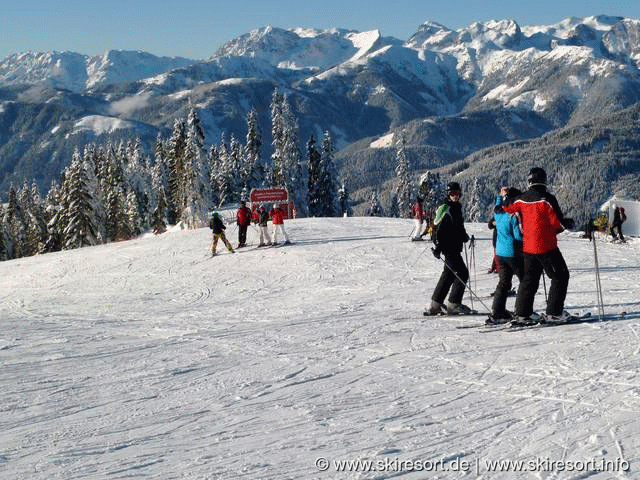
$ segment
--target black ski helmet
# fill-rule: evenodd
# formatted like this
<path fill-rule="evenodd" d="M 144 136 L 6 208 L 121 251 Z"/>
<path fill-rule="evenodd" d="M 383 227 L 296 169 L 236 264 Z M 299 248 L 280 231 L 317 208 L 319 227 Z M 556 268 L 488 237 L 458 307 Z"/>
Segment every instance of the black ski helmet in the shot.
<path fill-rule="evenodd" d="M 458 192 L 461 196 L 462 191 L 459 183 L 457 182 L 451 182 L 447 184 L 447 195 L 449 195 L 454 192 Z"/>
<path fill-rule="evenodd" d="M 528 177 L 528 181 L 529 185 L 539 184 L 546 185 L 547 181 L 547 176 L 545 170 L 540 167 L 533 167 L 530 171 Z"/>

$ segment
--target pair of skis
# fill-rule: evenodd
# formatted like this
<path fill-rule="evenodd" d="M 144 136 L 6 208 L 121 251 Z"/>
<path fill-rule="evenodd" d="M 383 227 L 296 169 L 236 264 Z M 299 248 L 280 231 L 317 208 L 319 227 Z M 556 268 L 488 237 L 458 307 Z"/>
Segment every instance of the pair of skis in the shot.
<path fill-rule="evenodd" d="M 517 331 L 534 328 L 542 328 L 587 323 L 592 323 L 604 321 L 621 320 L 625 318 L 626 312 L 594 316 L 590 311 L 583 314 L 574 316 L 562 321 L 556 321 L 542 317 L 540 321 L 528 323 L 520 322 L 516 320 L 504 323 L 475 323 L 455 326 L 458 329 L 478 329 L 482 332 L 501 331 L 499 330 Z M 448 315 L 444 313 L 434 315 L 430 315 L 425 311 L 423 316 L 437 318 L 437 317 L 452 318 L 485 315 L 475 311 L 467 314 Z"/>

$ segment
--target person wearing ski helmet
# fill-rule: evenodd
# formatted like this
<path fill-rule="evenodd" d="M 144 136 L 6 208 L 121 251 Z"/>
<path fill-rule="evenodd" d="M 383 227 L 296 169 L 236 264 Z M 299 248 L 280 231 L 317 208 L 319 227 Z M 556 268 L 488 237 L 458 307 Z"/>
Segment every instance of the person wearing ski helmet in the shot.
<path fill-rule="evenodd" d="M 472 312 L 469 307 L 461 303 L 469 273 L 462 256 L 463 244 L 470 239 L 465 229 L 460 200 L 462 193 L 460 186 L 457 182 L 450 182 L 447 186 L 447 197 L 444 203 L 437 208 L 432 239 L 435 246 L 432 250 L 437 259 L 444 255 L 444 268 L 431 298 L 431 303 L 425 314 L 429 315 L 444 314 L 464 314 Z M 447 305 L 444 304 L 447 294 L 449 295 Z"/>
<path fill-rule="evenodd" d="M 224 232 L 226 228 L 218 212 L 214 212 L 210 221 L 209 225 L 213 233 L 213 237 L 211 247 L 211 255 L 214 256 L 216 255 L 217 245 L 219 240 L 222 240 L 225 245 L 230 253 L 235 253 L 230 243 L 227 239 Z"/>
<path fill-rule="evenodd" d="M 541 167 L 535 167 L 530 170 L 528 177 L 529 189 L 511 203 L 501 207 L 508 213 L 521 215 L 523 235 L 523 260 L 524 274 L 518 289 L 515 307 L 515 314 L 521 323 L 537 323 L 542 317 L 533 311 L 534 300 L 543 271 L 551 280 L 546 309 L 546 321 L 566 321 L 570 316 L 564 308 L 570 274 L 565 261 L 558 247 L 557 235 L 574 224 L 571 219 L 565 219 L 556 198 L 547 191 L 547 174 Z"/>

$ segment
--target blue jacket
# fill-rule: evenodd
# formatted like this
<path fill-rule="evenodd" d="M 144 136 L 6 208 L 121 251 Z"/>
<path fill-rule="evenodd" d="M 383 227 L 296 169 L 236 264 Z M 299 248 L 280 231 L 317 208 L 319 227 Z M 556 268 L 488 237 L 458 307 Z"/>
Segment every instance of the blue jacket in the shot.
<path fill-rule="evenodd" d="M 512 215 L 504 211 L 500 208 L 496 208 L 494 215 L 496 226 L 497 237 L 496 246 L 496 256 L 511 258 L 522 254 L 522 243 L 523 237 L 518 223 L 518 219 L 516 215 Z M 503 202 L 502 196 L 498 195 L 495 206 L 500 207 Z"/>

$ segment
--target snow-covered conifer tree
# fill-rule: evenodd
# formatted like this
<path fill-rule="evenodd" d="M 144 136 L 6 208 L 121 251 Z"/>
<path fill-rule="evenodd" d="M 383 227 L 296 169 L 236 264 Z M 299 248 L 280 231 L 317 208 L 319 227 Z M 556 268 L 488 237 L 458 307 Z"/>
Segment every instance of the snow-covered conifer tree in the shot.
<path fill-rule="evenodd" d="M 244 156 L 245 162 L 245 185 L 248 191 L 254 188 L 258 188 L 262 186 L 264 181 L 264 168 L 262 164 L 261 152 L 262 146 L 262 141 L 256 108 L 252 108 L 247 116 L 247 132 Z"/>
<path fill-rule="evenodd" d="M 68 207 L 67 217 L 68 221 L 64 233 L 64 249 L 71 249 L 98 244 L 98 234 L 95 202 L 90 191 L 89 177 L 77 148 L 74 152 L 72 162 L 64 179 L 68 184 L 68 198 L 65 203 Z"/>
<path fill-rule="evenodd" d="M 353 214 L 352 210 L 350 205 L 349 194 L 348 190 L 344 182 L 340 187 L 338 191 L 338 197 L 340 209 L 340 215 L 344 217 L 352 216 Z"/>
<path fill-rule="evenodd" d="M 338 197 L 338 189 L 337 176 L 334 161 L 334 149 L 332 137 L 329 131 L 325 131 L 323 137 L 319 172 L 318 195 L 321 200 L 321 216 L 330 217 L 338 215 L 339 210 Z"/>
<path fill-rule="evenodd" d="M 176 119 L 173 128 L 171 136 L 168 142 L 168 147 L 166 152 L 167 158 L 167 163 L 169 167 L 168 176 L 169 197 L 167 199 L 176 214 L 174 218 L 171 214 L 168 220 L 171 225 L 175 224 L 181 216 L 186 203 L 186 198 L 184 184 L 184 154 L 186 146 L 186 125 L 183 119 Z M 168 214 L 173 213 L 170 208 Z"/>
<path fill-rule="evenodd" d="M 484 177 L 475 177 L 473 185 L 469 197 L 470 197 L 466 203 L 469 221 L 476 222 L 486 221 L 493 202 L 493 196 L 487 187 Z"/>
<path fill-rule="evenodd" d="M 26 227 L 24 219 L 24 213 L 21 208 L 17 193 L 12 185 L 9 192 L 9 201 L 7 207 L 6 213 L 5 213 L 9 236 L 8 248 L 9 252 L 9 258 L 19 258 L 24 256 L 26 243 Z"/>
<path fill-rule="evenodd" d="M 307 143 L 306 151 L 307 149 L 308 175 L 308 202 L 309 216 L 314 217 L 318 217 L 322 216 L 322 209 L 321 186 L 320 187 L 321 175 L 320 170 L 321 156 L 316 147 L 316 142 L 315 138 L 312 134 Z"/>
<path fill-rule="evenodd" d="M 403 132 L 397 149 L 396 158 L 396 172 L 397 184 L 394 190 L 394 196 L 396 200 L 396 206 L 398 215 L 402 218 L 409 218 L 411 214 L 411 205 L 412 187 L 410 178 L 409 165 L 408 159 L 406 153 L 406 140 Z"/>
<path fill-rule="evenodd" d="M 378 190 L 373 190 L 371 194 L 369 203 L 369 207 L 367 211 L 367 216 L 383 216 L 384 213 L 379 200 Z"/>
<path fill-rule="evenodd" d="M 283 109 L 284 95 L 276 88 L 272 95 L 271 108 L 272 136 L 271 175 L 274 185 L 284 187 L 285 185 L 284 162 L 284 150 L 285 146 Z"/>
<path fill-rule="evenodd" d="M 440 178 L 439 174 L 427 170 L 420 178 L 419 194 L 422 199 L 425 212 L 428 218 L 431 219 L 435 217 L 435 213 L 437 208 L 442 201 L 445 193 L 444 185 Z"/>
<path fill-rule="evenodd" d="M 186 142 L 184 152 L 184 175 L 183 179 L 185 202 L 181 217 L 184 226 L 188 228 L 197 228 L 205 223 L 210 204 L 211 193 L 208 180 L 210 175 L 208 164 L 205 160 L 204 149 L 204 133 L 200 125 L 200 120 L 196 110 L 192 108 L 189 113 L 186 125 Z"/>

